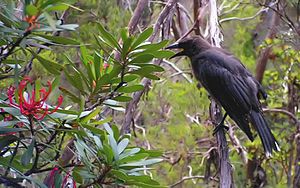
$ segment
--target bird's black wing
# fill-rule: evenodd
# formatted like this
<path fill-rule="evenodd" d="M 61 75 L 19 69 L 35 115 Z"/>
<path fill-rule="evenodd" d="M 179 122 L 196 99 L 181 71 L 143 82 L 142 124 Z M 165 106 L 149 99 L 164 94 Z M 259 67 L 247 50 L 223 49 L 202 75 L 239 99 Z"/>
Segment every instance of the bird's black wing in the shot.
<path fill-rule="evenodd" d="M 248 115 L 252 109 L 259 110 L 258 100 L 256 95 L 257 89 L 255 84 L 251 84 L 251 77 L 247 77 L 246 72 L 243 75 L 243 71 L 237 66 L 239 62 L 235 62 L 234 63 L 235 59 L 216 54 L 212 57 L 208 56 L 204 54 L 204 56 L 198 58 L 193 60 L 192 64 L 198 66 L 193 66 L 194 72 L 196 77 L 212 96 L 214 98 L 219 102 L 229 115 L 247 135 L 252 141 L 253 139 L 249 126 L 249 122 Z"/>

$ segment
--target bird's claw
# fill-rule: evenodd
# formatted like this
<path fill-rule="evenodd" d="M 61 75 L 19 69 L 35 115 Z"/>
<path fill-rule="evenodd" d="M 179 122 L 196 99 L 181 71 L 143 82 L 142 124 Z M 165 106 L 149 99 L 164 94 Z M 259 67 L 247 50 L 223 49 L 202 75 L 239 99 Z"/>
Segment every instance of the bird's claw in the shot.
<path fill-rule="evenodd" d="M 219 130 L 224 129 L 227 131 L 229 130 L 229 127 L 224 125 L 225 124 L 219 124 L 214 128 L 213 133 L 213 137 Z"/>

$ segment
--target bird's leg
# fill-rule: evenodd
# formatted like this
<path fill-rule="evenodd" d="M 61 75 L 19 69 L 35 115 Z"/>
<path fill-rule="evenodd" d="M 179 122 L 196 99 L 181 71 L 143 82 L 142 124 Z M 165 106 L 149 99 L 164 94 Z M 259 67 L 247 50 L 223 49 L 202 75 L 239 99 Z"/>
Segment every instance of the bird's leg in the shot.
<path fill-rule="evenodd" d="M 213 135 L 215 135 L 219 130 L 223 128 L 227 130 L 227 132 L 229 128 L 223 124 L 225 123 L 224 122 L 228 114 L 226 112 L 222 119 L 220 123 L 216 126 L 213 132 Z"/>

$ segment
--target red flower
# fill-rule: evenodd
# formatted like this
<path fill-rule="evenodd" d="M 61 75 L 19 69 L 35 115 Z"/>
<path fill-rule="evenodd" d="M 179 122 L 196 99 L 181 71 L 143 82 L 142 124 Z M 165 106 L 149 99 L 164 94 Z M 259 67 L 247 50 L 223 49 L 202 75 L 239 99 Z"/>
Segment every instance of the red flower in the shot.
<path fill-rule="evenodd" d="M 39 28 L 40 26 L 40 24 L 38 24 L 37 19 L 38 17 L 35 15 L 31 15 L 33 16 L 25 16 L 24 21 L 28 23 L 29 25 L 29 27 L 25 30 L 28 31 L 29 31 L 35 28 Z"/>
<path fill-rule="evenodd" d="M 34 85 L 33 84 L 32 80 L 28 77 L 24 77 L 24 78 L 20 83 L 17 91 L 18 95 L 18 103 L 20 104 L 16 104 L 13 100 L 13 98 L 15 93 L 15 89 L 12 85 L 8 90 L 7 93 L 9 100 L 11 106 L 19 108 L 21 113 L 26 116 L 32 116 L 38 120 L 42 120 L 47 114 L 51 114 L 57 111 L 57 110 L 62 103 L 63 99 L 62 95 L 58 97 L 58 105 L 51 111 L 49 111 L 48 107 L 45 103 L 52 89 L 52 85 L 48 80 L 48 90 L 47 92 L 45 88 L 40 89 L 38 98 L 37 96 L 36 98 L 36 93 L 37 93 L 35 89 L 32 90 L 31 95 L 30 94 L 25 92 L 25 89 L 28 84 Z"/>

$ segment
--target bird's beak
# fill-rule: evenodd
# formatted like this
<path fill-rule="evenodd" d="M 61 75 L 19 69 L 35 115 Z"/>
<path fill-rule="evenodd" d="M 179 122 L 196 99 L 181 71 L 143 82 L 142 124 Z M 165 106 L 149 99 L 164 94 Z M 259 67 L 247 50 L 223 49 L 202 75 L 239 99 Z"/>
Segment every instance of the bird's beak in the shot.
<path fill-rule="evenodd" d="M 166 47 L 166 49 L 176 49 L 180 48 L 179 45 L 179 43 L 176 43 L 172 44 Z M 184 51 L 181 51 L 177 53 L 170 57 L 170 59 L 175 58 L 173 57 L 183 56 L 184 55 Z"/>

